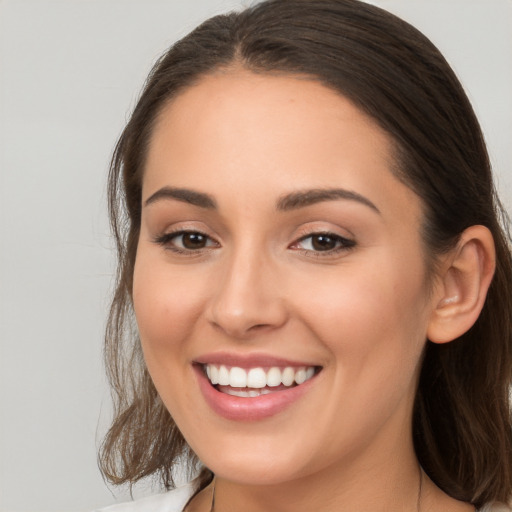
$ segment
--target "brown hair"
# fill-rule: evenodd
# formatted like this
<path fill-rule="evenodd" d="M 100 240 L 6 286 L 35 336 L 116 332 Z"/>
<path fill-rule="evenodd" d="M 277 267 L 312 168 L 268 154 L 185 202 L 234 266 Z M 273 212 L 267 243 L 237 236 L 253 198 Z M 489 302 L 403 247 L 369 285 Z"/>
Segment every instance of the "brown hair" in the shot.
<path fill-rule="evenodd" d="M 189 460 L 195 468 L 198 462 L 160 400 L 144 364 L 134 324 L 131 299 L 132 279 L 140 224 L 142 175 L 149 140 L 158 112 L 181 91 L 219 68 L 237 65 L 257 73 L 278 72 L 307 75 L 346 96 L 370 116 L 389 134 L 396 146 L 396 175 L 422 198 L 425 213 L 423 236 L 430 263 L 435 264 L 435 256 L 454 246 L 465 227 L 480 224 L 489 228 L 495 240 L 497 268 L 481 315 L 473 327 L 459 339 L 442 346 L 427 342 L 414 411 L 413 430 L 416 452 L 422 466 L 435 483 L 453 497 L 479 506 L 490 500 L 506 501 L 512 488 L 512 434 L 509 402 L 512 336 L 512 267 L 504 213 L 495 194 L 487 151 L 476 116 L 456 76 L 434 45 L 412 26 L 381 9 L 355 0 L 268 0 L 242 12 L 213 17 L 170 48 L 154 66 L 139 101 L 115 149 L 109 179 L 109 202 L 112 227 L 117 243 L 119 262 L 116 289 L 107 326 L 105 355 L 115 403 L 115 418 L 101 448 L 100 463 L 105 476 L 115 483 L 134 482 L 148 475 L 159 474 L 166 489 L 173 486 L 172 469 L 178 460 Z M 203 483 L 212 475 L 203 467 Z"/>

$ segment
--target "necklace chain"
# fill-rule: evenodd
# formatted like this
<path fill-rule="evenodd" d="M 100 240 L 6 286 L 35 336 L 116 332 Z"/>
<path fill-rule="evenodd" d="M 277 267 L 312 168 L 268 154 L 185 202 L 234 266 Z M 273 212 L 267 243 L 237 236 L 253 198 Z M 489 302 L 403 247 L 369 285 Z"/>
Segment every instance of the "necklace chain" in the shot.
<path fill-rule="evenodd" d="M 422 496 L 423 478 L 423 471 L 421 467 L 419 468 L 420 476 L 418 490 L 417 503 L 416 512 L 421 512 L 421 500 Z M 212 481 L 211 504 L 209 512 L 214 512 L 215 500 L 215 495 L 216 477 L 214 476 Z"/>

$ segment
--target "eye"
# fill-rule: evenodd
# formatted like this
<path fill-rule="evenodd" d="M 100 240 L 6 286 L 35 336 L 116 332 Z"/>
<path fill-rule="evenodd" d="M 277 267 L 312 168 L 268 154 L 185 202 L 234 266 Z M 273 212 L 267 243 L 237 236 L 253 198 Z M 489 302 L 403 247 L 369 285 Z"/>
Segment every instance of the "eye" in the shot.
<path fill-rule="evenodd" d="M 327 232 L 325 233 L 313 233 L 303 237 L 296 242 L 290 247 L 293 249 L 300 249 L 308 252 L 323 253 L 337 253 L 337 252 L 350 249 L 356 245 L 355 241 L 346 238 L 336 234 Z"/>
<path fill-rule="evenodd" d="M 165 234 L 156 238 L 155 242 L 173 251 L 181 253 L 198 251 L 212 247 L 218 247 L 218 243 L 204 233 L 197 231 L 186 231 L 181 231 Z"/>

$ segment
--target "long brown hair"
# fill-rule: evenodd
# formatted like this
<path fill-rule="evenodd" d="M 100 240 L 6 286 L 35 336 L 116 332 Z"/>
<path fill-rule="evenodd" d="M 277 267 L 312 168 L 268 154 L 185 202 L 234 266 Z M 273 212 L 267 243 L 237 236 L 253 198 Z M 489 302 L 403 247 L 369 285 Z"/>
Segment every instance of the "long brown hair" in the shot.
<path fill-rule="evenodd" d="M 100 464 L 105 476 L 115 483 L 134 482 L 148 475 L 160 475 L 165 488 L 173 487 L 173 466 L 179 461 L 190 460 L 194 469 L 200 466 L 158 396 L 143 361 L 132 312 L 131 292 L 141 213 L 141 183 L 147 149 L 156 117 L 166 103 L 183 90 L 215 70 L 236 65 L 257 73 L 279 72 L 309 76 L 352 100 L 387 132 L 396 145 L 395 174 L 423 200 L 424 211 L 423 236 L 428 261 L 434 269 L 436 256 L 454 246 L 465 227 L 480 224 L 489 228 L 495 240 L 497 267 L 482 313 L 473 327 L 460 338 L 443 346 L 427 342 L 413 416 L 413 434 L 418 459 L 432 480 L 450 496 L 479 505 L 492 500 L 506 501 L 512 488 L 512 434 L 509 400 L 512 354 L 512 277 L 510 245 L 505 225 L 506 216 L 496 196 L 487 152 L 479 124 L 459 81 L 436 47 L 412 26 L 381 9 L 355 0 L 268 0 L 242 12 L 213 17 L 170 48 L 153 68 L 137 105 L 114 151 L 109 178 L 109 203 L 112 227 L 117 243 L 119 261 L 117 283 L 106 331 L 105 359 L 115 401 L 115 417 L 101 449 Z M 203 467 L 203 483 L 212 475 Z"/>

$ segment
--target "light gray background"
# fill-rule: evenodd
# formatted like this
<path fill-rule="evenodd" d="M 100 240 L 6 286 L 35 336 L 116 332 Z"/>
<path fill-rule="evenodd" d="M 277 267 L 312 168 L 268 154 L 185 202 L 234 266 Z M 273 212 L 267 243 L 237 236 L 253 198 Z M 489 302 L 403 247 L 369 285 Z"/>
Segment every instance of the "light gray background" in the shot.
<path fill-rule="evenodd" d="M 102 336 L 113 269 L 112 248 L 105 211 L 105 176 L 111 151 L 152 62 L 167 46 L 208 16 L 241 5 L 235 0 L 0 0 L 0 429 L 0 512 L 80 512 L 116 501 L 103 482 L 96 466 L 96 448 L 109 416 L 109 398 L 101 362 Z M 488 142 L 500 189 L 510 212 L 512 195 L 512 0 L 373 0 L 421 28 L 445 54 L 462 79 L 480 117 Z M 119 499 L 127 499 L 127 492 L 115 491 Z"/>

